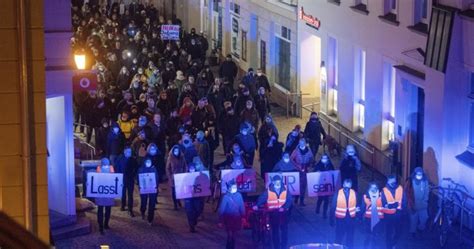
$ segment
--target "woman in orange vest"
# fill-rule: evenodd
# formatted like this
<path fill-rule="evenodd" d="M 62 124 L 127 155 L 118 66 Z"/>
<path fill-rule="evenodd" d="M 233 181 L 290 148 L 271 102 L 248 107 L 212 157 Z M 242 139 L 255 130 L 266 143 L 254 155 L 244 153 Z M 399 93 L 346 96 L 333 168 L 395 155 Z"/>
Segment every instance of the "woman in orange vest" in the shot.
<path fill-rule="evenodd" d="M 356 213 L 359 211 L 359 207 L 357 207 L 357 197 L 356 192 L 352 189 L 352 180 L 348 178 L 344 180 L 343 184 L 343 188 L 338 191 L 334 196 L 332 205 L 331 214 L 335 214 L 330 216 L 330 222 L 331 226 L 336 225 L 336 231 L 335 242 L 342 245 L 352 248 L 353 246 L 354 225 L 356 217 Z M 345 238 L 345 243 L 343 242 Z"/>
<path fill-rule="evenodd" d="M 366 238 L 364 242 L 364 248 L 380 248 L 381 246 L 379 242 L 382 225 L 381 227 L 381 222 L 384 216 L 384 207 L 380 191 L 376 183 L 370 183 L 367 191 L 363 197 L 362 210 L 364 210 L 363 217 L 364 215 L 364 225 L 367 229 L 367 234 Z"/>
<path fill-rule="evenodd" d="M 272 232 L 273 246 L 276 249 L 287 248 L 288 232 L 288 226 L 289 214 L 288 212 L 292 205 L 292 197 L 283 184 L 282 179 L 280 175 L 277 175 L 272 178 L 272 182 L 269 186 L 267 190 L 262 193 L 259 197 L 256 204 L 253 208 L 254 210 L 258 210 L 258 207 L 266 204 L 267 207 L 270 212 L 270 220 Z"/>
<path fill-rule="evenodd" d="M 99 230 L 102 235 L 104 234 L 104 229 L 109 229 L 109 222 L 111 214 L 111 207 L 114 206 L 114 199 L 112 198 L 95 198 L 95 202 L 98 207 L 97 215 L 97 219 L 99 224 Z M 108 158 L 102 158 L 101 161 L 101 165 L 100 165 L 96 168 L 96 172 L 99 173 L 115 173 L 114 167 L 110 164 L 110 162 Z M 105 214 L 105 218 L 104 220 L 104 215 Z M 105 213 L 104 213 L 104 209 L 105 209 Z"/>
<path fill-rule="evenodd" d="M 393 248 L 399 240 L 402 230 L 399 228 L 402 221 L 402 211 L 406 210 L 407 203 L 403 188 L 402 186 L 398 184 L 396 175 L 391 175 L 387 177 L 387 183 L 382 192 L 382 199 L 384 206 L 384 218 L 386 238 L 386 248 Z"/>

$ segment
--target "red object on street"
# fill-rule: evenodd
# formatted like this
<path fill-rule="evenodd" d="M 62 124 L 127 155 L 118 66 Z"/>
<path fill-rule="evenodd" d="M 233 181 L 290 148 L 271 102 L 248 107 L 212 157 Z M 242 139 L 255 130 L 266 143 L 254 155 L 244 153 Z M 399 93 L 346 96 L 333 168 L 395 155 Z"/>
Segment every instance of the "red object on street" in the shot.
<path fill-rule="evenodd" d="M 97 90 L 97 75 L 95 72 L 91 71 L 85 71 L 87 72 L 82 72 L 76 73 L 73 77 L 73 92 L 96 90 Z"/>

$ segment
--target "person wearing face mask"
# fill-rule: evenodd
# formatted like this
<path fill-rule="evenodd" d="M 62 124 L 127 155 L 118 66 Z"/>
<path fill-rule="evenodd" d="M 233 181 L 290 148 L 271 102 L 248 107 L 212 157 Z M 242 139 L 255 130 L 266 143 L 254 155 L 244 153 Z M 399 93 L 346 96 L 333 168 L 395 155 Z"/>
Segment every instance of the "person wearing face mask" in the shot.
<path fill-rule="evenodd" d="M 195 146 L 198 155 L 202 162 L 206 168 L 210 168 L 211 164 L 210 165 L 211 159 L 211 151 L 209 143 L 206 139 L 205 137 L 205 133 L 201 130 L 199 130 L 196 134 L 196 139 L 194 143 L 194 148 Z"/>
<path fill-rule="evenodd" d="M 234 80 L 237 75 L 238 71 L 238 67 L 234 61 L 233 62 L 232 57 L 229 53 L 226 57 L 225 61 L 220 65 L 219 72 L 219 77 L 226 77 L 229 82 L 230 86 L 233 86 L 234 84 Z"/>
<path fill-rule="evenodd" d="M 401 235 L 400 225 L 402 218 L 402 211 L 406 210 L 407 203 L 407 199 L 404 193 L 403 187 L 398 184 L 396 175 L 389 175 L 387 178 L 387 182 L 382 192 L 382 201 L 384 204 L 384 215 L 386 242 L 386 248 L 393 248 L 397 243 Z"/>
<path fill-rule="evenodd" d="M 153 164 L 156 169 L 158 173 L 160 182 L 164 181 L 166 177 L 166 173 L 164 157 L 164 153 L 161 152 L 158 147 L 155 143 L 150 143 L 147 148 L 146 151 L 146 157 L 151 159 Z"/>
<path fill-rule="evenodd" d="M 254 129 L 258 129 L 259 123 L 259 115 L 256 109 L 255 108 L 253 100 L 249 99 L 248 99 L 245 104 L 245 108 L 241 111 L 240 115 L 241 119 L 241 122 L 247 122 L 251 124 L 251 125 Z"/>
<path fill-rule="evenodd" d="M 181 203 L 178 199 L 177 201 L 176 196 L 174 179 L 173 175 L 175 174 L 184 173 L 188 171 L 186 162 L 184 158 L 184 156 L 179 145 L 175 145 L 171 149 L 167 159 L 166 166 L 166 170 L 167 176 L 169 180 L 168 182 L 171 188 L 173 202 L 174 204 L 174 210 L 178 210 L 178 206 L 181 207 Z"/>
<path fill-rule="evenodd" d="M 116 84 L 122 91 L 124 91 L 128 90 L 130 86 L 130 82 L 131 78 L 130 74 L 127 68 L 128 67 L 123 66 L 121 69 L 121 70 L 117 77 Z"/>
<path fill-rule="evenodd" d="M 250 90 L 250 92 L 251 96 L 255 96 L 257 94 L 256 81 L 256 77 L 253 68 L 249 68 L 246 75 L 242 78 L 242 84 Z"/>
<path fill-rule="evenodd" d="M 306 124 L 304 131 L 305 138 L 307 139 L 312 152 L 315 156 L 317 155 L 319 147 L 321 144 L 321 135 L 324 140 L 326 137 L 326 133 L 323 127 L 322 126 L 320 121 L 316 112 L 312 112 L 310 116 L 310 119 Z"/>
<path fill-rule="evenodd" d="M 356 219 L 356 213 L 360 211 L 360 209 L 357 205 L 357 197 L 356 193 L 352 188 L 352 183 L 351 179 L 345 179 L 343 182 L 343 186 L 335 195 L 333 199 L 332 204 L 330 215 L 330 225 L 332 226 L 336 225 L 335 234 L 335 243 L 347 246 L 349 248 L 353 248 L 355 219 Z"/>
<path fill-rule="evenodd" d="M 347 144 L 346 151 L 344 157 L 341 161 L 340 166 L 341 176 L 341 180 L 347 179 L 351 179 L 353 188 L 356 191 L 358 191 L 358 174 L 361 170 L 361 163 L 356 153 L 355 149 L 353 145 L 349 144 L 348 146 Z"/>
<path fill-rule="evenodd" d="M 259 151 L 259 157 L 261 165 L 260 168 L 260 176 L 264 179 L 266 172 L 271 172 L 280 159 L 282 154 L 283 148 L 283 143 L 279 142 L 277 138 L 273 133 L 273 129 L 270 127 L 268 127 L 267 131 L 268 137 L 260 144 Z"/>
<path fill-rule="evenodd" d="M 303 131 L 302 133 L 301 131 L 301 127 L 300 125 L 296 125 L 292 131 L 291 130 L 287 136 L 285 144 L 285 152 L 287 152 L 291 155 L 293 152 L 298 146 L 300 139 L 304 137 Z"/>
<path fill-rule="evenodd" d="M 369 183 L 368 191 L 364 194 L 361 209 L 365 212 L 363 213 L 364 221 L 364 225 L 367 231 L 366 237 L 364 243 L 364 248 L 381 248 L 382 246 L 380 243 L 382 224 L 381 222 L 384 217 L 384 209 L 380 191 L 376 183 Z"/>
<path fill-rule="evenodd" d="M 274 135 L 278 141 L 279 135 L 278 129 L 274 123 L 272 118 L 271 115 L 266 115 L 258 131 L 258 136 L 259 144 L 261 144 L 269 138 L 269 134 L 270 136 Z M 269 131 L 270 128 L 272 131 L 271 133 L 267 132 Z"/>
<path fill-rule="evenodd" d="M 334 170 L 334 167 L 328 155 L 327 154 L 323 154 L 320 160 L 315 166 L 315 172 L 321 172 Z M 326 219 L 327 217 L 327 213 L 329 201 L 330 196 L 319 196 L 317 201 L 316 208 L 316 214 L 320 214 L 320 209 L 322 203 L 323 205 L 323 218 Z"/>
<path fill-rule="evenodd" d="M 271 113 L 270 101 L 266 94 L 265 89 L 266 88 L 260 87 L 258 90 L 258 94 L 256 95 L 254 95 L 255 105 L 257 111 L 262 123 L 264 122 L 265 117 Z"/>
<path fill-rule="evenodd" d="M 142 165 L 138 170 L 138 175 L 142 174 L 153 173 L 155 174 L 156 189 L 156 193 L 140 194 L 140 208 L 141 216 L 143 220 L 147 219 L 149 225 L 152 226 L 154 218 L 155 207 L 158 193 L 159 175 L 155 167 L 152 162 L 152 158 L 144 158 Z M 146 218 L 145 215 L 146 211 L 148 210 Z"/>
<path fill-rule="evenodd" d="M 104 117 L 101 121 L 101 128 L 100 126 L 97 130 L 97 132 L 95 135 L 95 141 L 96 149 L 98 152 L 97 154 L 101 155 L 106 153 L 106 151 L 107 137 L 110 131 L 109 119 L 105 118 Z"/>
<path fill-rule="evenodd" d="M 137 174 L 137 171 L 139 166 L 137 160 L 132 155 L 132 149 L 128 146 L 124 148 L 123 153 L 115 159 L 115 164 L 116 173 L 123 173 L 123 183 L 121 203 L 121 211 L 125 211 L 125 208 L 127 205 L 129 214 L 132 218 L 135 216 L 133 212 L 133 199 L 134 185 Z"/>
<path fill-rule="evenodd" d="M 253 165 L 254 155 L 255 157 L 255 151 L 257 147 L 256 143 L 255 138 L 252 134 L 249 133 L 250 128 L 247 124 L 243 123 L 240 128 L 240 134 L 238 134 L 235 138 L 235 142 L 239 144 L 242 149 L 243 153 L 243 157 L 245 158 L 245 161 L 251 165 Z"/>
<path fill-rule="evenodd" d="M 294 163 L 295 167 L 300 173 L 300 194 L 298 198 L 295 198 L 295 204 L 297 204 L 300 199 L 300 206 L 305 206 L 304 200 L 305 196 L 307 182 L 306 175 L 308 171 L 309 167 L 311 167 L 314 162 L 314 157 L 311 151 L 308 147 L 304 138 L 299 140 L 298 147 L 291 153 L 290 160 Z"/>
<path fill-rule="evenodd" d="M 142 115 L 140 116 L 139 116 L 137 125 L 133 127 L 133 128 L 130 135 L 129 140 L 132 141 L 137 137 L 139 132 L 143 130 L 145 130 L 145 136 L 146 134 L 148 129 L 147 124 L 148 121 L 146 116 Z"/>
<path fill-rule="evenodd" d="M 122 153 L 125 145 L 125 137 L 118 124 L 114 122 L 111 126 L 110 132 L 108 133 L 106 147 L 106 155 L 110 160 L 114 162 L 116 157 Z"/>
<path fill-rule="evenodd" d="M 187 163 L 187 165 L 191 164 L 194 157 L 199 155 L 193 143 L 193 140 L 190 134 L 184 134 L 181 143 L 182 149 L 186 163 Z"/>
<path fill-rule="evenodd" d="M 263 73 L 262 69 L 258 69 L 257 71 L 256 82 L 256 88 L 258 89 L 263 86 L 267 93 L 271 95 L 271 89 L 267 76 Z"/>
<path fill-rule="evenodd" d="M 290 159 L 290 155 L 288 152 L 284 152 L 281 159 L 275 166 L 272 171 L 273 172 L 295 172 L 297 171 L 294 165 L 291 161 Z"/>
<path fill-rule="evenodd" d="M 258 210 L 261 206 L 265 204 L 270 212 L 270 222 L 272 229 L 273 249 L 282 249 L 287 248 L 289 211 L 292 205 L 292 196 L 287 190 L 283 183 L 280 175 L 277 175 L 272 178 L 272 181 L 266 191 L 263 192 L 259 197 L 253 210 Z"/>
<path fill-rule="evenodd" d="M 185 198 L 185 209 L 187 217 L 189 228 L 190 226 L 190 232 L 194 233 L 196 232 L 195 228 L 198 222 L 198 218 L 202 215 L 204 207 L 204 197 L 193 197 L 191 198 Z M 192 158 L 192 162 L 188 164 L 188 172 L 192 173 L 193 172 L 197 172 L 206 171 L 207 169 L 203 164 L 198 155 Z M 208 176 L 202 175 L 206 177 Z"/>
<path fill-rule="evenodd" d="M 234 105 L 236 113 L 237 113 L 240 115 L 242 111 L 246 108 L 247 101 L 251 100 L 252 101 L 253 101 L 252 97 L 248 88 L 245 87 L 240 90 L 238 95 L 236 99 L 235 100 Z M 252 108 L 251 106 L 250 110 Z M 252 105 L 253 107 L 253 102 Z"/>
<path fill-rule="evenodd" d="M 114 204 L 114 199 L 112 198 L 95 198 L 95 202 L 98 207 L 97 214 L 97 219 L 99 226 L 99 230 L 102 235 L 104 234 L 104 229 L 110 229 L 109 224 L 110 217 L 111 213 L 111 209 Z M 102 158 L 101 161 L 101 165 L 100 165 L 96 168 L 96 172 L 99 173 L 115 173 L 114 167 L 110 164 L 110 160 L 107 158 Z"/>
<path fill-rule="evenodd" d="M 410 232 L 413 238 L 417 238 L 424 231 L 426 227 L 426 223 L 428 219 L 428 204 L 430 187 L 426 175 L 421 167 L 416 167 L 413 172 L 410 178 L 406 182 L 405 186 L 407 199 L 407 207 L 409 212 L 410 218 Z"/>
<path fill-rule="evenodd" d="M 242 228 L 242 224 L 245 220 L 245 208 L 243 198 L 241 194 L 238 190 L 237 184 L 233 178 L 232 180 L 226 183 L 227 187 L 227 192 L 222 198 L 218 211 L 219 219 L 219 227 L 224 227 L 227 233 L 226 249 L 235 249 L 235 238 L 237 234 Z"/>
<path fill-rule="evenodd" d="M 130 119 L 130 113 L 126 111 L 123 111 L 120 116 L 119 120 L 117 122 L 126 139 L 127 139 L 130 137 L 133 127 L 134 129 L 134 124 Z"/>

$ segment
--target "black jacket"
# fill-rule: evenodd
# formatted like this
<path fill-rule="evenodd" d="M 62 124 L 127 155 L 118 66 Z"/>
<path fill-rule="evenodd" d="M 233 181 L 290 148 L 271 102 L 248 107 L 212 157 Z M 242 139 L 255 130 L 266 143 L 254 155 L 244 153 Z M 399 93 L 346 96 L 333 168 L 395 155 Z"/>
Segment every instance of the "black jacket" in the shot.
<path fill-rule="evenodd" d="M 120 130 L 119 133 L 115 134 L 112 129 L 109 132 L 107 139 L 106 155 L 108 156 L 113 155 L 120 155 L 123 151 L 125 143 L 125 137 L 124 135 Z"/>
<path fill-rule="evenodd" d="M 313 143 L 313 142 L 320 146 L 321 142 L 321 135 L 323 136 L 323 140 L 326 136 L 326 133 L 319 120 L 314 121 L 316 122 L 311 121 L 307 122 L 305 127 L 304 134 L 305 138 L 309 140 L 309 142 Z"/>
<path fill-rule="evenodd" d="M 123 175 L 124 185 L 131 184 L 133 184 L 135 178 L 137 174 L 138 166 L 137 160 L 134 157 L 126 158 L 123 154 L 116 158 L 115 163 L 115 172 L 118 173 L 122 173 Z"/>

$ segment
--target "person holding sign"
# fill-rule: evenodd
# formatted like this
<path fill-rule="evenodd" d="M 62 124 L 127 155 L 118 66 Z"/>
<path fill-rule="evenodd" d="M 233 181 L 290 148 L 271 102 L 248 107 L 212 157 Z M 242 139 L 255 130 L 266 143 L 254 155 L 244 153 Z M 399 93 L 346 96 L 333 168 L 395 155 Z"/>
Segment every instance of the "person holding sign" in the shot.
<path fill-rule="evenodd" d="M 364 223 L 367 228 L 368 232 L 365 239 L 364 244 L 364 248 L 381 248 L 381 246 L 378 242 L 380 241 L 380 235 L 382 227 L 380 222 L 384 217 L 384 210 L 382 200 L 381 193 L 376 183 L 370 183 L 367 191 L 363 197 L 362 210 L 364 210 Z"/>
<path fill-rule="evenodd" d="M 187 172 L 187 168 L 183 153 L 182 153 L 179 145 L 174 145 L 170 152 L 167 160 L 166 167 L 167 176 L 169 180 L 169 184 L 171 188 L 172 193 L 172 197 L 174 205 L 174 210 L 177 210 L 179 205 L 181 208 L 181 203 L 176 198 L 176 193 L 174 179 L 173 175 L 176 174 L 183 173 Z"/>
<path fill-rule="evenodd" d="M 284 152 L 281 159 L 274 167 L 272 171 L 273 172 L 295 172 L 297 171 L 293 163 L 290 159 L 290 155 L 288 152 Z"/>
<path fill-rule="evenodd" d="M 112 198 L 95 198 L 95 202 L 98 207 L 97 216 L 97 218 L 99 226 L 99 230 L 102 235 L 104 234 L 104 229 L 109 229 L 109 222 L 111 214 L 111 208 L 114 204 L 114 199 Z M 110 164 L 110 162 L 108 158 L 102 158 L 101 161 L 101 165 L 100 165 L 96 168 L 96 172 L 99 173 L 115 173 L 114 167 Z M 104 220 L 104 215 L 105 214 L 105 218 Z M 104 213 L 104 209 L 105 209 L 105 213 Z"/>
<path fill-rule="evenodd" d="M 270 220 L 272 231 L 273 247 L 276 249 L 280 249 L 287 248 L 288 232 L 288 226 L 289 214 L 288 212 L 292 205 L 292 197 L 283 184 L 282 179 L 280 175 L 277 175 L 272 178 L 272 182 L 269 186 L 267 190 L 262 193 L 259 197 L 256 204 L 253 208 L 254 211 L 258 210 L 260 206 L 265 205 L 270 212 Z"/>
<path fill-rule="evenodd" d="M 307 173 L 309 167 L 313 164 L 314 160 L 314 156 L 312 152 L 308 147 L 304 138 L 301 138 L 299 141 L 298 146 L 291 155 L 290 160 L 294 163 L 295 167 L 300 173 L 300 194 L 299 198 L 300 202 L 300 206 L 305 206 L 304 200 L 307 182 L 306 172 Z M 295 198 L 295 203 L 298 204 L 298 198 Z"/>
<path fill-rule="evenodd" d="M 218 210 L 219 218 L 219 227 L 225 227 L 227 234 L 227 238 L 226 249 L 231 249 L 235 248 L 235 234 L 242 229 L 242 225 L 244 218 L 245 214 L 245 210 L 243 198 L 238 189 L 236 181 L 233 179 L 227 183 L 227 193 L 223 197 Z"/>
<path fill-rule="evenodd" d="M 315 171 L 318 172 L 330 171 L 334 170 L 334 167 L 329 157 L 326 153 L 324 153 L 321 158 L 319 162 L 315 165 Z M 327 218 L 327 212 L 329 201 L 330 196 L 319 196 L 317 201 L 316 208 L 316 214 L 320 214 L 320 209 L 322 203 L 323 205 L 323 219 Z"/>
<path fill-rule="evenodd" d="M 189 226 L 190 226 L 190 232 L 194 233 L 196 232 L 195 227 L 197 224 L 198 219 L 201 215 L 203 211 L 204 207 L 204 201 L 203 197 L 193 197 L 185 199 L 185 208 Z M 191 164 L 189 164 L 188 171 L 189 172 L 198 172 L 205 171 L 207 170 L 198 156 L 194 157 Z"/>
<path fill-rule="evenodd" d="M 153 224 L 154 214 L 157 197 L 158 191 L 158 186 L 159 180 L 158 173 L 156 167 L 152 163 L 152 159 L 148 157 L 144 159 L 142 166 L 138 170 L 140 194 L 141 203 L 140 208 L 141 215 L 143 220 L 145 220 L 145 213 L 148 207 L 147 220 L 150 226 Z"/>
<path fill-rule="evenodd" d="M 339 190 L 333 199 L 332 208 L 331 214 L 335 214 L 330 216 L 330 222 L 331 226 L 336 225 L 335 235 L 335 243 L 342 244 L 350 248 L 353 248 L 354 226 L 355 225 L 356 213 L 361 210 L 357 206 L 357 197 L 356 193 L 352 188 L 352 179 L 345 179 L 343 183 L 343 188 Z M 345 238 L 345 244 L 343 242 Z M 336 222 L 333 220 L 336 219 Z"/>

